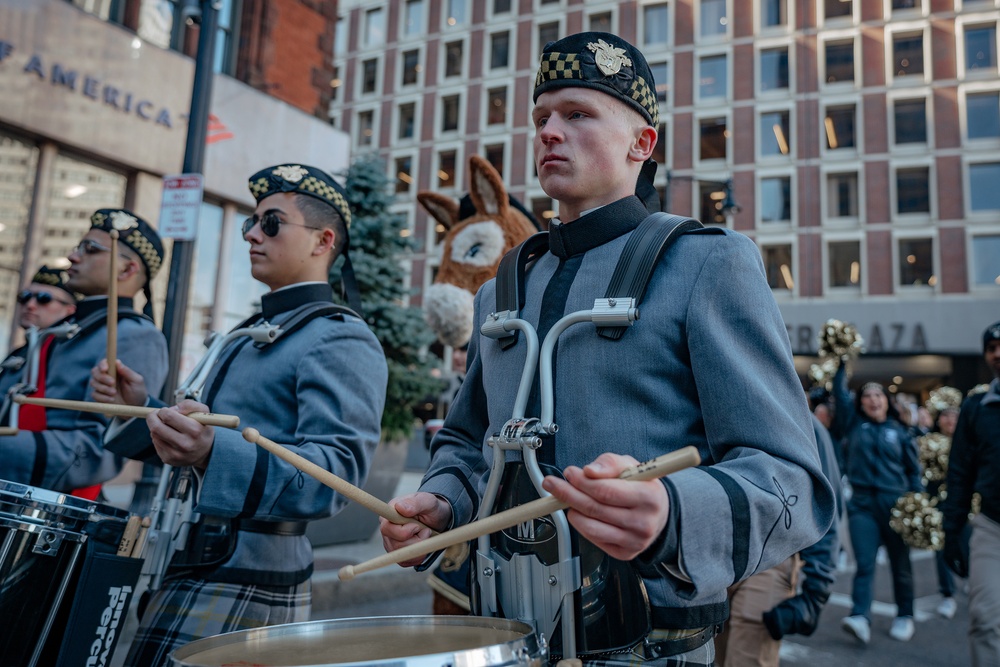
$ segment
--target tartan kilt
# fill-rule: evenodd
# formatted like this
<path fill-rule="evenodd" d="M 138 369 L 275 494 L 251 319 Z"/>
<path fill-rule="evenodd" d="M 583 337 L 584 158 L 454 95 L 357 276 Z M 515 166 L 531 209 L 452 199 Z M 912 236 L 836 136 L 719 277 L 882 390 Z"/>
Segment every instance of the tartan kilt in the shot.
<path fill-rule="evenodd" d="M 153 594 L 145 611 L 125 662 L 125 667 L 159 667 L 169 665 L 169 653 L 192 641 L 229 632 L 282 624 L 309 621 L 311 609 L 311 579 L 296 586 L 263 586 L 208 582 L 200 580 L 181 579 L 166 582 L 160 590 Z"/>

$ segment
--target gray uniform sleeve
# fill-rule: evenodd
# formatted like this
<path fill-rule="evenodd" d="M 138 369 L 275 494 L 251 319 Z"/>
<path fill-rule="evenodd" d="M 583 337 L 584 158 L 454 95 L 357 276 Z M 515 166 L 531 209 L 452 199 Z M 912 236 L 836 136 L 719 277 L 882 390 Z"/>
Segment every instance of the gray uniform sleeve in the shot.
<path fill-rule="evenodd" d="M 835 505 L 832 487 L 822 473 L 805 396 L 793 366 L 790 346 L 781 316 L 764 276 L 762 261 L 756 246 L 746 237 L 732 233 L 715 245 L 695 284 L 686 320 L 688 348 L 710 456 L 700 467 L 673 474 L 667 482 L 672 487 L 671 530 L 677 530 L 676 562 L 671 562 L 673 554 L 659 553 L 664 575 L 680 571 L 687 580 L 674 578 L 678 594 L 685 597 L 722 588 L 774 566 L 822 537 L 833 521 Z"/>
<path fill-rule="evenodd" d="M 384 354 L 377 340 L 364 323 L 355 321 L 333 327 L 313 346 L 298 357 L 295 369 L 295 395 L 297 411 L 293 442 L 280 442 L 294 452 L 349 482 L 361 486 L 366 478 L 374 451 L 378 443 L 388 375 Z M 345 502 L 326 487 L 265 450 L 245 441 L 238 431 L 216 428 L 213 450 L 203 479 L 197 509 L 208 514 L 227 517 L 250 516 L 260 519 L 282 520 L 319 518 L 328 515 Z M 267 401 L 268 386 L 240 387 L 255 401 Z M 250 416 L 246 416 L 244 426 L 256 426 Z"/>
<path fill-rule="evenodd" d="M 114 477 L 121 469 L 122 459 L 104 450 L 101 439 L 109 419 L 101 415 L 63 410 L 47 410 L 47 429 L 40 432 L 23 431 L 14 436 L 0 438 L 0 478 L 59 491 L 67 491 L 104 482 Z M 66 349 L 67 353 L 54 358 L 48 369 L 46 385 L 55 389 L 48 397 L 75 400 L 90 400 L 90 370 L 106 353 L 106 329 L 101 327 Z M 167 363 L 166 343 L 162 333 L 149 323 L 123 319 L 118 327 L 118 357 L 127 365 L 143 375 L 151 392 L 158 392 L 165 379 Z"/>

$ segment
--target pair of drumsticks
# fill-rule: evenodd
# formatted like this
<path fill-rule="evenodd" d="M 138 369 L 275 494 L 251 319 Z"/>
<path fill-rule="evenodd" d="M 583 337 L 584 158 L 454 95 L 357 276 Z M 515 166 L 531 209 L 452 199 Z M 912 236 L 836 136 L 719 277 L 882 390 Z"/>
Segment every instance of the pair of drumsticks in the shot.
<path fill-rule="evenodd" d="M 141 558 L 145 545 L 148 532 L 151 525 L 151 520 L 149 516 L 141 518 L 137 515 L 132 515 L 128 520 L 122 537 L 120 541 L 117 553 L 118 556 L 130 558 Z"/>

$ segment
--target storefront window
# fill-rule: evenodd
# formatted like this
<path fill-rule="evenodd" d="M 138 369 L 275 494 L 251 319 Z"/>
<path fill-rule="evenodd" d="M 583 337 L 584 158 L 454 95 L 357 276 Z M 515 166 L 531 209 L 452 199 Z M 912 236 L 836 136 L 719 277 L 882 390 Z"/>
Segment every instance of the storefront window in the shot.
<path fill-rule="evenodd" d="M 212 316 L 220 257 L 223 211 L 221 207 L 202 202 L 199 214 L 194 250 L 194 266 L 192 271 L 185 325 L 184 346 L 180 372 L 182 378 L 186 377 L 205 352 L 204 342 L 208 333 L 213 330 L 219 330 L 219 326 L 213 325 Z M 249 282 L 244 275 L 242 282 Z"/>
<path fill-rule="evenodd" d="M 0 338 L 4 350 L 9 350 L 15 309 L 15 295 L 19 288 L 19 275 L 22 262 L 25 233 L 28 222 L 39 153 L 38 147 L 10 136 L 0 134 Z"/>
<path fill-rule="evenodd" d="M 249 250 L 249 244 L 241 237 L 240 228 L 244 219 L 253 213 L 249 211 L 237 211 L 233 231 L 223 242 L 230 244 L 230 265 L 228 271 L 228 293 L 226 297 L 226 306 L 222 322 L 214 324 L 214 329 L 223 332 L 228 331 L 260 309 L 261 296 L 269 291 L 267 286 L 252 278 Z"/>

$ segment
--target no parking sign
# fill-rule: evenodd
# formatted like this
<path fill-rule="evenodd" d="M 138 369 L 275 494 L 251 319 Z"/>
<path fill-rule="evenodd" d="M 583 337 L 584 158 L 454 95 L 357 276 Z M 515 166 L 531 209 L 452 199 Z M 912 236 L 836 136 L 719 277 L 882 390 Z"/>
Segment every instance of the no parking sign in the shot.
<path fill-rule="evenodd" d="M 195 173 L 164 176 L 160 218 L 158 231 L 161 237 L 190 241 L 195 239 L 199 214 L 203 196 L 203 175 Z"/>

